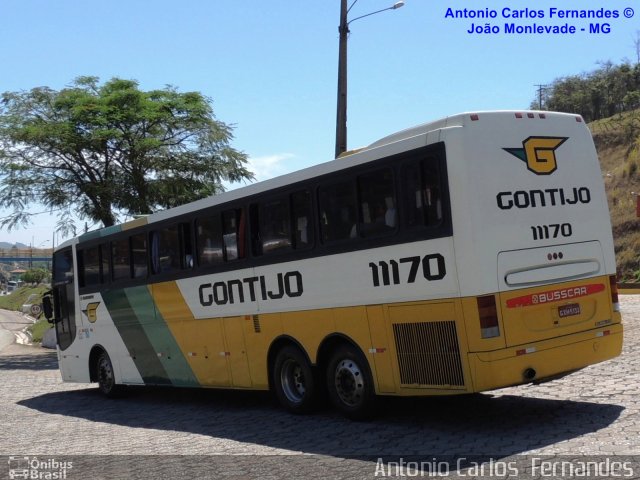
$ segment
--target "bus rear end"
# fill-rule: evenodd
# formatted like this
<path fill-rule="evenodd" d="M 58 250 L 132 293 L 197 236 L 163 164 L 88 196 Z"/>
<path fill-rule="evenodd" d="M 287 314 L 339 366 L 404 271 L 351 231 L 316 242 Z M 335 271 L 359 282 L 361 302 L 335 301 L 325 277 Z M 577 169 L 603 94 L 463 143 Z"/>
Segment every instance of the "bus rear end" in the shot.
<path fill-rule="evenodd" d="M 446 139 L 456 260 L 465 315 L 465 327 L 469 348 L 468 358 L 474 391 L 480 391 L 522 383 L 545 381 L 619 355 L 622 347 L 622 330 L 615 278 L 616 268 L 608 207 L 598 160 L 590 133 L 580 116 L 546 112 L 489 112 L 453 117 L 442 134 Z"/>

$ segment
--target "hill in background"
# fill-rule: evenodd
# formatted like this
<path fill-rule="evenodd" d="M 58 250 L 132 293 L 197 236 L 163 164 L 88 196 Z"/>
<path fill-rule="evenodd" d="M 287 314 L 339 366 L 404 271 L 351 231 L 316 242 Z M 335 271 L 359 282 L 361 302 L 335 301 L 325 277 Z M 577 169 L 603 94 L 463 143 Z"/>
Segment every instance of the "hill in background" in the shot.
<path fill-rule="evenodd" d="M 4 242 L 0 242 L 0 248 L 3 249 L 9 249 L 15 246 L 17 247 L 15 248 L 27 248 L 30 246 L 17 242 L 19 243 L 14 243 L 6 242 L 2 241 Z"/>
<path fill-rule="evenodd" d="M 640 219 L 636 215 L 637 196 L 640 192 L 640 109 L 617 114 L 608 118 L 595 121 L 589 125 L 598 152 L 610 209 L 618 272 L 620 281 L 633 281 L 640 282 Z"/>

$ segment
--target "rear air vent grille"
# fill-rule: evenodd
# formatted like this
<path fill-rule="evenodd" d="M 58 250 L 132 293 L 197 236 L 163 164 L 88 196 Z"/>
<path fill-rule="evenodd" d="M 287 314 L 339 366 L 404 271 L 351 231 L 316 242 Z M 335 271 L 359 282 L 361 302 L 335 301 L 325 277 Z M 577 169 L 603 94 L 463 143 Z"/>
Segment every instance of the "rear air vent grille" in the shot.
<path fill-rule="evenodd" d="M 446 387 L 451 386 L 460 387 L 464 386 L 464 380 L 455 321 L 438 321 L 436 322 L 428 322 L 393 324 L 393 328 L 401 380 L 401 385 L 412 386 L 424 385 Z"/>

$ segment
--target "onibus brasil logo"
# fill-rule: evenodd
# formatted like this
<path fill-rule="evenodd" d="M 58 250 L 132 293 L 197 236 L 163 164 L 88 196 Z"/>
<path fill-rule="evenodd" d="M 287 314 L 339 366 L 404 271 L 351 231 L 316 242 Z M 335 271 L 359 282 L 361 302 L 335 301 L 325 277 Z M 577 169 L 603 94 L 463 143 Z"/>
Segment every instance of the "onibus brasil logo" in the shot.
<path fill-rule="evenodd" d="M 553 173 L 557 168 L 555 150 L 566 141 L 569 137 L 555 137 L 531 136 L 522 142 L 522 148 L 503 148 L 503 149 L 526 163 L 528 170 L 539 175 L 548 175 Z"/>

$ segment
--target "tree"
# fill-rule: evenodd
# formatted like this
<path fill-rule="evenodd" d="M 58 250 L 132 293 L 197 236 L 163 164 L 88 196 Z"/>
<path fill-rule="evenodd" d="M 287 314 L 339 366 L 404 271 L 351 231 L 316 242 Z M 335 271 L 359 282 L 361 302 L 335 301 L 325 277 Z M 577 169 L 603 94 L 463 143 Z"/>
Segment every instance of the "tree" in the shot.
<path fill-rule="evenodd" d="M 34 284 L 40 284 L 45 280 L 49 278 L 49 273 L 46 269 L 40 268 L 32 269 L 25 272 L 22 276 L 22 280 L 27 283 Z"/>
<path fill-rule="evenodd" d="M 253 175 L 246 167 L 247 156 L 231 147 L 232 127 L 215 118 L 210 99 L 197 92 L 180 93 L 173 87 L 150 91 L 140 91 L 137 81 L 115 78 L 101 85 L 97 77 L 79 77 L 67 88 L 57 91 L 44 86 L 27 91 L 3 93 L 0 107 L 0 208 L 12 209 L 13 213 L 0 221 L 0 225 L 9 229 L 30 223 L 29 206 L 37 202 L 58 213 L 58 230 L 76 229 L 69 221 L 71 214 L 110 226 L 116 223 L 119 214 L 147 214 L 219 193 L 224 190 L 221 181 L 253 180 Z"/>

